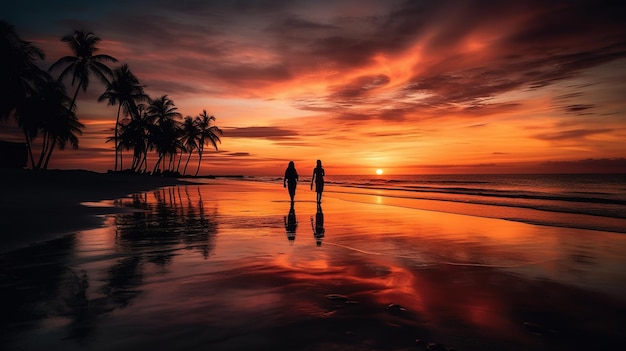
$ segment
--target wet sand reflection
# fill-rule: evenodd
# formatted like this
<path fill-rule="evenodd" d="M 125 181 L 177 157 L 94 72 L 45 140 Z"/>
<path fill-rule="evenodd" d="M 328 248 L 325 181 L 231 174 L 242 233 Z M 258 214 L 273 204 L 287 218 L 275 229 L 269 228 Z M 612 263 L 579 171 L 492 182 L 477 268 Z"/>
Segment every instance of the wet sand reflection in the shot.
<path fill-rule="evenodd" d="M 272 197 L 281 191 L 268 184 L 226 183 L 222 185 L 183 186 L 163 189 L 114 202 L 129 211 L 109 217 L 107 226 L 2 256 L 2 286 L 8 295 L 2 299 L 6 312 L 2 322 L 1 343 L 17 349 L 132 349 L 152 347 L 230 349 L 419 349 L 453 347 L 459 350 L 563 350 L 602 347 L 625 340 L 622 331 L 626 327 L 625 272 L 626 239 L 611 233 L 544 227 L 490 219 L 417 210 L 407 207 L 352 202 L 326 196 L 321 206 L 305 198 L 292 204 Z M 298 218 L 310 219 L 312 227 L 298 225 Z"/>

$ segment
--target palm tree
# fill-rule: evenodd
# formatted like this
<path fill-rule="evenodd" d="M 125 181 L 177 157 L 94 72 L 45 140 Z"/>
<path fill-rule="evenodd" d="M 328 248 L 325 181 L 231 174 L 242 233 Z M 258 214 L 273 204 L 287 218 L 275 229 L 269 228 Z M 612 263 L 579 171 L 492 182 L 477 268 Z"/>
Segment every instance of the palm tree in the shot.
<path fill-rule="evenodd" d="M 81 134 L 84 127 L 78 120 L 74 112 L 74 107 L 66 93 L 64 85 L 48 76 L 48 80 L 38 86 L 38 90 L 27 98 L 24 107 L 20 109 L 18 122 L 26 136 L 33 169 L 47 169 L 50 158 L 58 143 L 59 149 L 64 149 L 68 141 L 74 149 L 78 148 L 78 139 L 76 134 Z M 32 156 L 32 142 L 37 136 L 40 131 L 44 135 L 39 160 L 35 166 Z"/>
<path fill-rule="evenodd" d="M 109 79 L 112 75 L 112 70 L 103 62 L 117 62 L 117 59 L 111 56 L 103 54 L 94 54 L 99 50 L 96 46 L 101 39 L 90 32 L 85 33 L 83 30 L 76 30 L 70 35 L 66 35 L 61 38 L 61 41 L 66 42 L 73 52 L 75 56 L 64 56 L 54 63 L 49 69 L 50 72 L 60 67 L 65 66 L 58 79 L 63 80 L 68 74 L 72 74 L 71 86 L 77 85 L 72 101 L 72 105 L 75 104 L 78 93 L 81 88 L 85 92 L 90 83 L 89 78 L 90 74 L 94 75 L 107 86 L 109 83 Z"/>
<path fill-rule="evenodd" d="M 37 66 L 37 61 L 45 58 L 44 52 L 29 42 L 22 40 L 16 32 L 14 27 L 5 21 L 0 21 L 0 50 L 3 62 L 0 66 L 0 97 L 0 120 L 8 118 L 20 105 L 22 106 L 27 97 L 34 93 L 38 84 L 46 80 L 47 74 Z"/>
<path fill-rule="evenodd" d="M 114 136 L 115 152 L 115 164 L 114 171 L 118 170 L 118 151 L 120 148 L 118 144 L 118 139 L 120 112 L 123 110 L 126 116 L 131 116 L 131 119 L 138 115 L 137 108 L 137 103 L 149 99 L 145 93 L 137 78 L 130 70 L 126 63 L 113 71 L 113 80 L 107 86 L 106 90 L 98 99 L 99 102 L 107 100 L 109 105 L 118 105 Z M 121 164 L 119 168 L 124 168 Z M 121 154 L 120 159 L 121 162 Z"/>
<path fill-rule="evenodd" d="M 0 120 L 13 116 L 24 134 L 27 147 L 28 156 L 30 160 L 32 169 L 36 167 L 32 151 L 32 141 L 36 138 L 39 131 L 40 121 L 37 114 L 32 113 L 33 107 L 30 100 L 32 95 L 37 93 L 39 87 L 48 80 L 49 75 L 37 66 L 37 61 L 45 58 L 43 51 L 30 43 L 21 39 L 13 26 L 4 21 L 0 21 L 0 50 L 3 62 L 0 67 Z"/>
<path fill-rule="evenodd" d="M 70 98 L 66 95 L 65 87 L 61 82 L 55 81 L 50 81 L 41 91 L 44 119 L 42 126 L 45 143 L 42 152 L 42 157 L 46 151 L 45 162 L 42 169 L 47 169 L 50 158 L 54 149 L 58 143 L 59 149 L 63 150 L 68 141 L 69 141 L 73 149 L 78 149 L 78 138 L 76 134 L 82 134 L 82 130 L 85 126 L 79 122 L 75 112 L 75 105 L 70 104 Z M 40 168 L 42 158 L 40 160 L 37 168 Z"/>
<path fill-rule="evenodd" d="M 198 165 L 195 175 L 196 177 L 199 171 L 202 158 L 204 150 L 204 144 L 208 145 L 211 144 L 217 151 L 217 142 L 221 142 L 219 136 L 223 135 L 223 132 L 215 125 L 210 124 L 217 119 L 213 116 L 209 116 L 205 110 L 203 110 L 202 114 L 198 115 L 196 118 L 198 126 L 200 130 L 200 139 L 198 147 L 199 158 Z"/>
<path fill-rule="evenodd" d="M 130 123 L 127 124 L 123 130 L 122 140 L 128 140 L 123 144 L 133 148 L 133 161 L 130 168 L 135 172 L 140 171 L 143 165 L 144 171 L 147 169 L 147 153 L 150 147 L 148 138 L 149 118 L 147 113 L 145 110 L 145 105 L 141 104 L 138 107 L 138 112 L 135 117 L 131 118 Z"/>
<path fill-rule="evenodd" d="M 199 126 L 196 120 L 191 116 L 187 116 L 184 120 L 181 127 L 182 131 L 182 138 L 181 143 L 184 148 L 188 153 L 188 155 L 183 172 L 183 176 L 186 174 L 186 170 L 192 154 L 194 150 L 198 149 L 201 135 Z"/>
<path fill-rule="evenodd" d="M 150 140 L 155 147 L 159 157 L 155 165 L 153 173 L 160 169 L 160 165 L 162 160 L 165 155 L 176 155 L 178 148 L 178 142 L 177 121 L 182 115 L 178 112 L 172 100 L 167 97 L 167 94 L 151 101 L 147 109 L 147 112 L 153 123 L 149 130 Z"/>

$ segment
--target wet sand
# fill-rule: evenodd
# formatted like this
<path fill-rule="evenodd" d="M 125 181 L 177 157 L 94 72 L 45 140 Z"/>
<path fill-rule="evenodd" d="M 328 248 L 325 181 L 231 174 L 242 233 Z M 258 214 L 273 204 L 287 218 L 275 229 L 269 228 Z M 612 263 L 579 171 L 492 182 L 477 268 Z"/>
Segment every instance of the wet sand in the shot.
<path fill-rule="evenodd" d="M 3 349 L 50 350 L 126 350 L 149 349 L 188 350 L 452 350 L 598 350 L 624 344 L 626 325 L 626 238 L 620 234 L 580 229 L 548 227 L 475 216 L 419 210 L 411 203 L 385 203 L 385 198 L 348 198 L 329 185 L 319 208 L 306 184 L 300 184 L 292 212 L 286 189 L 274 184 L 239 181 L 212 180 L 206 185 L 184 185 L 99 204 L 127 210 L 107 216 L 103 226 L 1 255 L 4 318 L 0 338 Z"/>
<path fill-rule="evenodd" d="M 46 241 L 56 236 L 78 230 L 92 228 L 100 225 L 104 219 L 97 217 L 117 210 L 103 208 L 82 206 L 81 203 L 120 198 L 138 192 L 181 183 L 182 182 L 174 178 L 152 177 L 147 176 L 99 173 L 81 170 L 53 170 L 34 172 L 28 170 L 0 169 L 0 193 L 2 197 L 0 204 L 0 228 L 2 228 L 0 253 L 38 242 Z"/>

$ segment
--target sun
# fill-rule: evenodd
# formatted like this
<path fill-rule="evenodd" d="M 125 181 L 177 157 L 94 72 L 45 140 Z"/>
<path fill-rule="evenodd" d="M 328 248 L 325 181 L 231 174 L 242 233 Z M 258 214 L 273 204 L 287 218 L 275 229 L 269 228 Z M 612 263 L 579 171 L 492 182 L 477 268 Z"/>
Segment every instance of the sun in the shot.
<path fill-rule="evenodd" d="M 377 169 L 376 172 L 377 175 L 382 175 L 384 173 L 383 169 Z"/>

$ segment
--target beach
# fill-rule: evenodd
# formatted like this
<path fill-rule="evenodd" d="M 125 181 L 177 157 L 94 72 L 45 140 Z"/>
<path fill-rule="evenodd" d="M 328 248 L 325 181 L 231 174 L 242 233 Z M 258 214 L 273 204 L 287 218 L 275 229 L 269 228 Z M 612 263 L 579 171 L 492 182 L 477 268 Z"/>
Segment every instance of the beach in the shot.
<path fill-rule="evenodd" d="M 80 203 L 120 198 L 129 194 L 184 182 L 174 178 L 121 174 L 109 174 L 80 170 L 51 170 L 35 172 L 17 169 L 0 169 L 0 192 L 2 196 L 0 203 L 0 226 L 2 230 L 2 242 L 0 252 L 22 247 L 26 245 L 47 240 L 57 235 L 101 225 L 103 218 L 97 217 L 120 210 L 95 206 L 88 207 Z"/>
<path fill-rule="evenodd" d="M 64 187 L 47 184 L 13 190 L 10 202 L 3 200 L 3 222 L 17 234 L 22 226 L 31 234 L 3 250 L 0 256 L 4 314 L 0 342 L 3 350 L 133 350 L 142 349 L 199 350 L 587 350 L 608 349 L 626 342 L 626 238 L 622 233 L 500 219 L 484 205 L 466 205 L 443 202 L 389 196 L 384 193 L 354 193 L 339 185 L 328 185 L 319 207 L 306 182 L 299 185 L 293 207 L 283 183 L 224 179 L 173 180 L 151 179 L 118 183 L 100 178 L 102 187 L 94 188 L 94 182 L 78 187 L 76 179 Z M 24 211 L 44 224 L 27 223 L 18 214 Z M 39 194 L 52 200 L 33 204 Z M 88 203 L 72 214 L 78 203 Z"/>

